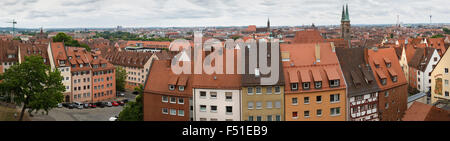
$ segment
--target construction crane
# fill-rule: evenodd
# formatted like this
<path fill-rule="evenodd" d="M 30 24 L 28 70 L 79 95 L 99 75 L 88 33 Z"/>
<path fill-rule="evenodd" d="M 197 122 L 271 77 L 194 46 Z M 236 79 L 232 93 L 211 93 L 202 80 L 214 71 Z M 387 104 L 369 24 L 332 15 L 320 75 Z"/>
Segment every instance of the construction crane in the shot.
<path fill-rule="evenodd" d="M 15 25 L 17 24 L 17 20 L 16 22 L 14 18 L 12 22 L 6 22 L 8 23 L 12 23 L 13 25 L 13 37 L 15 37 Z"/>

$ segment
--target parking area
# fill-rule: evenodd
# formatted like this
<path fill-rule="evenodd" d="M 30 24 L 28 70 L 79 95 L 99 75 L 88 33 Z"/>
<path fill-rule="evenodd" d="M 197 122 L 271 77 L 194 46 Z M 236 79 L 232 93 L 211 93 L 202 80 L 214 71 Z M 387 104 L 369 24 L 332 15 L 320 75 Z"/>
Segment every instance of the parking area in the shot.
<path fill-rule="evenodd" d="M 118 116 L 121 111 L 122 111 L 123 107 L 124 106 L 119 106 L 115 107 L 94 108 L 84 109 L 79 109 L 57 108 L 53 109 L 47 114 L 49 115 L 40 114 L 42 113 L 36 114 L 32 114 L 35 116 L 31 117 L 32 122 L 33 121 L 109 121 L 110 116 L 111 117 Z"/>

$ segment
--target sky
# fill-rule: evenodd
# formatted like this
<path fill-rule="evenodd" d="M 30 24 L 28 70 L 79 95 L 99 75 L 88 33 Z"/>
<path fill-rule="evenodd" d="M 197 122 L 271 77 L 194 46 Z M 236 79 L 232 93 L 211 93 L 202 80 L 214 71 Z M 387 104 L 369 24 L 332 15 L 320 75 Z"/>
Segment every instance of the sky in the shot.
<path fill-rule="evenodd" d="M 429 14 L 433 15 L 432 23 L 450 23 L 450 0 L 0 0 L 0 27 L 10 27 L 13 18 L 18 22 L 17 27 L 22 28 L 41 28 L 111 28 L 119 26 L 128 27 L 171 27 L 234 26 L 246 26 L 250 25 L 265 26 L 269 17 L 272 26 L 286 26 L 317 25 L 340 25 L 343 4 L 348 3 L 350 19 L 352 24 L 396 24 L 398 15 L 402 23 L 430 23 Z"/>

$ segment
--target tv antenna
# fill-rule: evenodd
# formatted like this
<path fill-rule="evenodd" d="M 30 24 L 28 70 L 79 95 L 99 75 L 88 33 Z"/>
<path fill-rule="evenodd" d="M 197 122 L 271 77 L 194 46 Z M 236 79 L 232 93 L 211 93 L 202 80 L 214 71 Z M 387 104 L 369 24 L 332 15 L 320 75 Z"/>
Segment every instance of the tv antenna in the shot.
<path fill-rule="evenodd" d="M 12 22 L 6 22 L 8 23 L 12 23 L 13 25 L 13 37 L 15 37 L 15 25 L 17 24 L 17 20 L 16 22 L 14 18 Z"/>

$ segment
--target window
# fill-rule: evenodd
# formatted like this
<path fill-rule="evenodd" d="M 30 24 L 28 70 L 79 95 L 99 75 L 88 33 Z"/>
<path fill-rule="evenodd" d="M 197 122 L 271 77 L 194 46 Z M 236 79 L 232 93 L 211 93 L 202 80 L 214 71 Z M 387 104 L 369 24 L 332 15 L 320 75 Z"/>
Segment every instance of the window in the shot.
<path fill-rule="evenodd" d="M 317 117 L 318 116 L 322 116 L 322 110 L 320 109 L 319 108 L 316 112 Z"/>
<path fill-rule="evenodd" d="M 254 107 L 254 103 L 252 102 L 248 102 L 248 109 L 253 109 Z"/>
<path fill-rule="evenodd" d="M 389 91 L 386 91 L 385 93 L 385 97 L 388 97 L 389 95 Z"/>
<path fill-rule="evenodd" d="M 444 82 L 445 86 L 448 86 L 449 84 L 449 80 L 445 80 Z"/>
<path fill-rule="evenodd" d="M 256 94 L 262 94 L 262 88 L 260 87 L 256 87 Z"/>
<path fill-rule="evenodd" d="M 183 86 L 179 86 L 179 91 L 184 91 L 185 87 Z"/>
<path fill-rule="evenodd" d="M 332 108 L 330 109 L 331 113 L 330 112 L 331 116 L 341 115 L 340 114 L 340 108 L 338 107 L 336 108 Z"/>
<path fill-rule="evenodd" d="M 253 116 L 249 116 L 248 119 L 248 121 L 253 121 L 254 117 Z"/>
<path fill-rule="evenodd" d="M 170 109 L 170 115 L 177 115 L 177 110 L 175 109 Z"/>
<path fill-rule="evenodd" d="M 392 67 L 391 66 L 391 63 L 387 63 L 386 66 L 388 68 Z"/>
<path fill-rule="evenodd" d="M 322 82 L 315 82 L 315 88 L 318 89 L 322 88 Z"/>
<path fill-rule="evenodd" d="M 276 115 L 276 121 L 281 121 L 281 115 Z"/>
<path fill-rule="evenodd" d="M 298 83 L 292 83 L 291 86 L 291 90 L 294 91 L 298 90 Z"/>
<path fill-rule="evenodd" d="M 341 81 L 338 80 L 330 80 L 330 87 L 338 87 L 339 86 L 339 82 Z"/>
<path fill-rule="evenodd" d="M 397 82 L 398 81 L 397 76 L 394 76 L 391 78 L 393 82 Z"/>
<path fill-rule="evenodd" d="M 386 85 L 387 84 L 387 80 L 385 79 L 381 79 L 381 83 L 382 85 Z"/>
<path fill-rule="evenodd" d="M 207 121 L 207 119 L 205 118 L 200 118 L 200 121 Z"/>
<path fill-rule="evenodd" d="M 268 115 L 267 117 L 267 121 L 272 121 L 272 115 Z"/>
<path fill-rule="evenodd" d="M 449 70 L 448 68 L 445 68 L 445 74 L 448 74 Z"/>
<path fill-rule="evenodd" d="M 170 103 L 175 104 L 176 104 L 176 98 L 174 97 L 170 97 Z"/>
<path fill-rule="evenodd" d="M 211 111 L 212 113 L 216 113 L 217 111 L 217 106 L 211 106 Z"/>
<path fill-rule="evenodd" d="M 175 91 L 175 85 L 169 85 L 169 90 L 173 91 L 174 89 Z"/>
<path fill-rule="evenodd" d="M 304 104 L 309 104 L 309 97 L 304 97 Z"/>
<path fill-rule="evenodd" d="M 385 103 L 385 109 L 388 109 L 389 107 L 389 103 Z"/>
<path fill-rule="evenodd" d="M 276 101 L 275 104 L 275 108 L 281 108 L 281 102 L 280 101 Z"/>
<path fill-rule="evenodd" d="M 226 114 L 232 114 L 232 106 L 226 106 Z"/>
<path fill-rule="evenodd" d="M 438 58 L 436 57 L 434 57 L 434 62 L 437 62 L 438 60 Z"/>
<path fill-rule="evenodd" d="M 253 92 L 253 87 L 248 87 L 247 89 L 247 93 L 250 95 L 251 95 L 255 92 Z"/>
<path fill-rule="evenodd" d="M 184 99 L 182 98 L 178 98 L 178 104 L 184 104 Z"/>
<path fill-rule="evenodd" d="M 210 92 L 210 99 L 217 99 L 217 92 Z"/>
<path fill-rule="evenodd" d="M 296 98 L 292 98 L 292 105 L 298 105 L 298 99 Z"/>
<path fill-rule="evenodd" d="M 206 92 L 205 91 L 201 91 L 200 94 L 200 98 L 206 98 Z"/>
<path fill-rule="evenodd" d="M 449 92 L 447 91 L 445 91 L 445 96 L 448 97 L 449 96 Z"/>
<path fill-rule="evenodd" d="M 184 116 L 184 110 L 178 110 L 178 116 Z"/>
<path fill-rule="evenodd" d="M 262 109 L 262 102 L 256 102 L 256 109 Z"/>
<path fill-rule="evenodd" d="M 272 107 L 273 106 L 271 101 L 267 101 L 269 102 L 266 102 L 266 108 L 271 109 Z"/>
<path fill-rule="evenodd" d="M 270 86 L 266 87 L 266 94 L 272 94 L 273 92 L 272 93 L 272 88 L 273 87 Z"/>
<path fill-rule="evenodd" d="M 232 101 L 232 93 L 230 92 L 226 92 L 226 101 Z"/>
<path fill-rule="evenodd" d="M 298 118 L 298 112 L 293 112 L 292 115 L 293 118 Z"/>
<path fill-rule="evenodd" d="M 168 101 L 168 96 L 162 96 L 162 102 L 167 103 Z"/>
<path fill-rule="evenodd" d="M 309 117 L 309 111 L 304 111 L 304 117 L 307 118 Z"/>
<path fill-rule="evenodd" d="M 261 116 L 257 116 L 256 121 L 262 121 L 262 117 Z"/>
<path fill-rule="evenodd" d="M 309 82 L 307 83 L 302 83 L 304 91 L 305 90 L 311 89 L 310 88 L 310 83 Z"/>
<path fill-rule="evenodd" d="M 332 103 L 341 101 L 340 100 L 340 95 L 338 94 L 332 94 L 334 95 L 330 95 L 330 102 Z"/>
<path fill-rule="evenodd" d="M 168 114 L 168 109 L 166 108 L 162 108 L 162 114 Z"/>
<path fill-rule="evenodd" d="M 200 105 L 200 111 L 202 112 L 206 112 L 206 105 Z"/>
<path fill-rule="evenodd" d="M 275 92 L 276 94 L 280 94 L 281 93 L 281 89 L 280 86 L 275 86 Z"/>
<path fill-rule="evenodd" d="M 322 101 L 322 96 L 316 96 L 316 101 L 317 103 L 321 103 Z"/>

